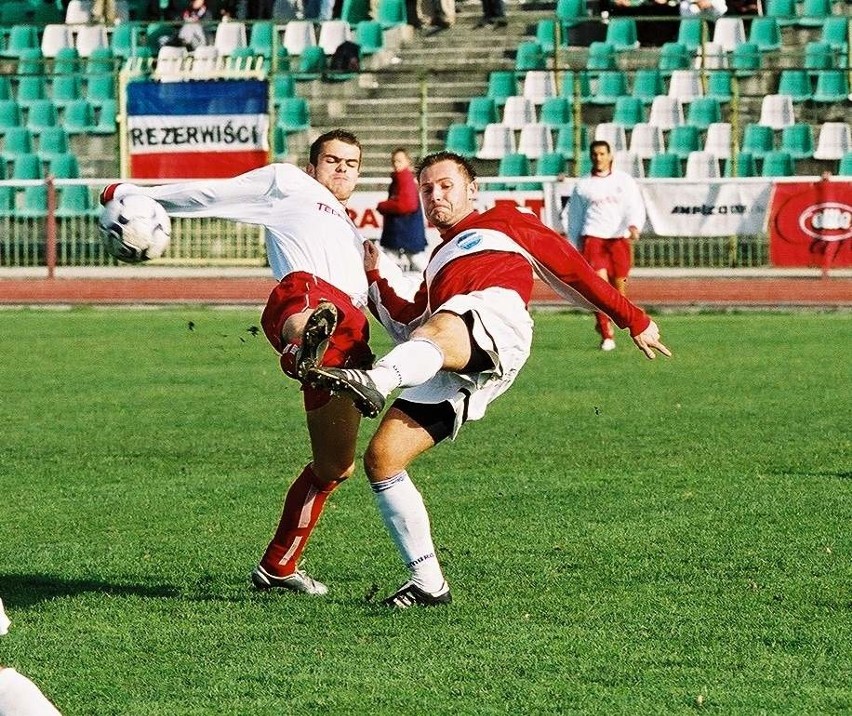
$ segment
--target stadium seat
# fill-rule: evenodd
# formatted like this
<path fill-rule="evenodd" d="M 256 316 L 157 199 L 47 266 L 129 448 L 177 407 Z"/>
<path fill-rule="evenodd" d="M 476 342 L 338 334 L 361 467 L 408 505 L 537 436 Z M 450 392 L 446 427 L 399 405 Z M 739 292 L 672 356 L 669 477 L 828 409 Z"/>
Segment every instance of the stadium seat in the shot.
<path fill-rule="evenodd" d="M 707 127 L 704 145 L 704 151 L 711 153 L 720 159 L 727 159 L 731 157 L 732 131 L 732 125 L 726 122 L 712 123 Z"/>
<path fill-rule="evenodd" d="M 825 18 L 830 17 L 833 13 L 834 0 L 803 0 L 801 9 L 796 20 L 796 24 L 803 27 L 812 27 L 817 28 L 822 27 Z"/>
<path fill-rule="evenodd" d="M 10 127 L 6 130 L 3 145 L 3 150 L 2 154 L 5 159 L 9 160 L 21 155 L 30 154 L 34 152 L 34 141 L 32 132 L 26 127 L 16 126 L 18 127 Z"/>
<path fill-rule="evenodd" d="M 14 99 L 14 95 L 10 78 L 4 75 L 0 75 L 0 100 L 7 100 Z"/>
<path fill-rule="evenodd" d="M 830 45 L 833 50 L 846 53 L 848 45 L 848 28 L 849 18 L 845 15 L 833 15 L 825 18 L 822 24 L 822 29 L 820 33 L 819 39 L 824 42 Z"/>
<path fill-rule="evenodd" d="M 96 125 L 94 109 L 90 103 L 84 97 L 68 104 L 64 110 L 62 125 L 68 134 L 72 135 L 92 133 Z"/>
<path fill-rule="evenodd" d="M 196 48 L 188 54 L 192 61 L 190 66 L 193 77 L 208 76 L 214 76 L 218 74 L 222 66 L 217 48 L 212 45 L 204 45 Z M 275 90 L 273 81 L 273 101 Z"/>
<path fill-rule="evenodd" d="M 534 41 L 521 41 L 517 48 L 514 68 L 517 73 L 524 73 L 531 70 L 546 70 L 546 57 L 540 45 Z"/>
<path fill-rule="evenodd" d="M 578 153 L 582 154 L 589 143 L 588 138 L 588 128 L 584 125 L 576 125 L 573 123 L 567 123 L 556 128 L 556 139 L 554 151 L 558 152 L 569 159 L 573 159 Z"/>
<path fill-rule="evenodd" d="M 472 157 L 476 155 L 477 149 L 477 136 L 476 131 L 472 126 L 461 123 L 453 123 L 448 126 L 445 142 L 445 149 L 465 157 Z"/>
<path fill-rule="evenodd" d="M 589 46 L 585 68 L 590 71 L 604 71 L 617 70 L 616 50 L 614 46 L 606 42 L 598 41 L 593 41 Z"/>
<path fill-rule="evenodd" d="M 115 135 L 117 130 L 118 102 L 114 100 L 103 100 L 98 109 L 97 105 L 92 105 L 96 110 L 96 124 L 88 133 L 94 135 Z"/>
<path fill-rule="evenodd" d="M 778 51 L 781 47 L 782 43 L 780 27 L 777 19 L 773 17 L 765 17 L 753 17 L 749 32 L 749 42 L 755 44 L 761 52 Z"/>
<path fill-rule="evenodd" d="M 627 141 L 625 127 L 609 122 L 604 122 L 597 125 L 595 129 L 594 136 L 595 141 L 604 141 L 608 142 L 610 149 L 614 152 L 627 150 Z"/>
<path fill-rule="evenodd" d="M 668 96 L 676 98 L 685 103 L 689 103 L 695 98 L 703 96 L 703 90 L 701 80 L 700 72 L 696 70 L 691 69 L 687 70 L 676 70 L 672 72 L 669 82 Z"/>
<path fill-rule="evenodd" d="M 676 41 L 684 46 L 691 53 L 696 53 L 705 41 L 703 37 L 703 20 L 697 17 L 693 17 L 686 18 L 682 17 L 679 22 Z"/>
<path fill-rule="evenodd" d="M 765 95 L 761 102 L 761 109 L 758 123 L 772 128 L 778 130 L 795 123 L 795 119 L 792 99 L 786 95 Z"/>
<path fill-rule="evenodd" d="M 100 47 L 93 49 L 86 61 L 85 72 L 87 76 L 107 74 L 114 75 L 117 68 L 116 57 L 110 47 Z"/>
<path fill-rule="evenodd" d="M 707 179 L 711 179 L 720 177 L 720 171 L 719 160 L 717 156 L 709 152 L 703 151 L 694 151 L 689 153 L 686 159 L 686 165 L 685 178 L 694 180 Z"/>
<path fill-rule="evenodd" d="M 24 50 L 38 49 L 40 54 L 40 44 L 36 27 L 29 25 L 13 25 L 10 30 L 7 37 L 5 46 L 0 51 L 0 57 L 11 58 L 18 58 Z"/>
<path fill-rule="evenodd" d="M 817 146 L 814 152 L 814 158 L 822 160 L 834 160 L 841 159 L 847 152 L 852 151 L 852 136 L 850 136 L 850 124 L 841 122 L 826 122 L 820 125 Z"/>
<path fill-rule="evenodd" d="M 309 21 L 302 21 L 292 20 L 285 25 L 283 45 L 290 57 L 294 57 L 301 56 L 307 48 L 316 46 L 316 38 L 313 23 Z"/>
<path fill-rule="evenodd" d="M 849 92 L 848 73 L 844 70 L 821 70 L 817 72 L 815 87 L 811 100 L 815 103 L 824 104 L 844 103 L 849 98 Z"/>
<path fill-rule="evenodd" d="M 772 128 L 758 124 L 747 124 L 744 128 L 741 150 L 750 154 L 755 158 L 762 159 L 765 155 L 774 150 L 774 134 Z"/>
<path fill-rule="evenodd" d="M 676 155 L 671 153 L 662 153 L 651 157 L 646 177 L 651 178 L 681 178 L 683 175 L 680 158 Z"/>
<path fill-rule="evenodd" d="M 103 75 L 93 75 L 88 77 L 86 81 L 86 86 L 85 97 L 94 108 L 99 108 L 107 101 L 112 101 L 116 99 L 115 78 L 111 75 L 105 74 Z"/>
<path fill-rule="evenodd" d="M 289 142 L 287 133 L 279 126 L 273 127 L 273 155 L 275 161 L 286 161 L 290 154 Z"/>
<path fill-rule="evenodd" d="M 34 101 L 30 104 L 28 109 L 26 126 L 35 134 L 40 133 L 44 128 L 57 126 L 58 120 L 58 114 L 56 105 L 49 99 L 39 99 Z"/>
<path fill-rule="evenodd" d="M 16 94 L 16 99 L 21 107 L 29 107 L 36 101 L 48 98 L 46 81 L 44 76 L 34 75 L 28 75 L 19 78 Z"/>
<path fill-rule="evenodd" d="M 738 77 L 746 77 L 751 76 L 760 71 L 762 64 L 762 60 L 759 47 L 755 43 L 747 42 L 736 47 L 731 54 L 730 59 L 730 67 Z"/>
<path fill-rule="evenodd" d="M 840 160 L 838 171 L 838 174 L 842 176 L 852 176 L 852 151 L 847 151 Z"/>
<path fill-rule="evenodd" d="M 536 162 L 534 171 L 536 175 L 545 176 L 557 176 L 565 173 L 566 169 L 566 161 L 564 156 L 558 152 L 550 152 L 540 157 Z"/>
<path fill-rule="evenodd" d="M 24 186 L 22 205 L 15 213 L 17 217 L 25 219 L 39 219 L 44 218 L 47 214 L 47 189 L 44 184 Z M 43 178 L 40 176 L 33 178 Z"/>
<path fill-rule="evenodd" d="M 763 160 L 761 171 L 761 176 L 766 177 L 780 177 L 793 176 L 795 172 L 793 159 L 788 152 L 781 150 L 776 150 L 766 154 Z"/>
<path fill-rule="evenodd" d="M 54 75 L 73 75 L 79 72 L 81 68 L 81 63 L 79 55 L 75 47 L 63 47 L 58 50 L 54 57 L 53 66 L 52 70 Z"/>
<path fill-rule="evenodd" d="M 641 159 L 649 159 L 655 155 L 666 151 L 664 138 L 664 134 L 661 128 L 647 123 L 639 123 L 634 126 L 631 133 L 629 147 L 629 151 L 636 155 Z"/>
<path fill-rule="evenodd" d="M 721 107 L 719 100 L 714 97 L 697 97 L 691 102 L 687 111 L 686 124 L 705 130 L 712 124 L 721 122 L 722 118 Z"/>
<path fill-rule="evenodd" d="M 614 47 L 617 52 L 636 49 L 639 45 L 636 20 L 631 17 L 610 17 L 609 22 L 606 27 L 605 41 Z"/>
<path fill-rule="evenodd" d="M 803 69 L 796 69 L 788 68 L 782 70 L 780 75 L 778 89 L 778 95 L 788 95 L 793 102 L 797 103 L 806 101 L 812 98 L 813 90 L 808 72 Z"/>
<path fill-rule="evenodd" d="M 775 18 L 781 27 L 795 25 L 798 19 L 797 4 L 797 0 L 768 0 L 765 4 L 765 16 Z"/>
<path fill-rule="evenodd" d="M 692 56 L 686 46 L 681 43 L 668 41 L 664 43 L 660 49 L 657 63 L 657 67 L 663 74 L 667 76 L 676 70 L 684 70 L 689 68 L 692 60 Z"/>
<path fill-rule="evenodd" d="M 613 168 L 622 171 L 635 178 L 644 178 L 644 167 L 641 159 L 635 154 L 626 150 L 621 150 L 614 153 L 613 158 Z"/>
<path fill-rule="evenodd" d="M 101 25 L 88 25 L 77 28 L 75 40 L 75 46 L 81 58 L 88 58 L 96 48 L 109 47 L 109 44 L 105 26 Z"/>
<path fill-rule="evenodd" d="M 500 160 L 498 171 L 498 176 L 503 177 L 524 177 L 530 175 L 530 171 L 529 158 L 519 153 L 511 153 L 503 156 Z M 510 190 L 514 191 L 533 190 L 540 188 L 539 183 L 529 182 L 519 182 L 503 182 L 489 186 L 494 190 Z"/>
<path fill-rule="evenodd" d="M 749 152 L 744 151 L 740 151 L 736 156 L 725 160 L 725 166 L 724 175 L 726 178 L 735 177 L 754 177 L 758 176 L 755 157 Z"/>
<path fill-rule="evenodd" d="M 553 144 L 551 132 L 549 126 L 541 123 L 532 123 L 521 128 L 518 140 L 517 148 L 517 152 L 531 159 L 537 159 L 544 155 L 553 151 Z"/>
<path fill-rule="evenodd" d="M 807 159 L 813 157 L 815 149 L 813 126 L 807 123 L 799 123 L 784 127 L 781 132 L 781 141 L 780 148 L 789 153 L 794 160 L 803 159 Z"/>
<path fill-rule="evenodd" d="M 84 185 L 69 185 L 58 187 L 57 191 L 58 195 L 56 214 L 57 218 L 65 218 L 89 216 L 98 214 L 100 207 L 93 201 L 88 187 Z"/>
<path fill-rule="evenodd" d="M 340 18 L 346 21 L 351 25 L 356 25 L 359 23 L 370 19 L 370 4 L 369 0 L 343 0 Z"/>
<path fill-rule="evenodd" d="M 667 145 L 668 152 L 677 155 L 680 159 L 684 159 L 692 152 L 701 150 L 700 132 L 697 127 L 685 124 L 672 128 L 669 134 Z"/>
<path fill-rule="evenodd" d="M 503 109 L 502 124 L 512 129 L 519 130 L 524 126 L 536 122 L 535 108 L 532 101 L 524 97 L 518 96 L 508 97 Z"/>
<path fill-rule="evenodd" d="M 79 76 L 75 75 L 60 75 L 54 77 L 51 87 L 51 98 L 53 102 L 58 108 L 62 108 L 72 101 L 77 99 L 82 96 L 82 88 Z"/>
<path fill-rule="evenodd" d="M 591 97 L 591 85 L 589 73 L 584 71 L 575 72 L 570 70 L 562 73 L 561 92 L 561 96 L 573 98 L 574 101 L 585 102 Z"/>
<path fill-rule="evenodd" d="M 92 2 L 89 0 L 70 0 L 66 6 L 65 23 L 70 25 L 79 24 L 86 24 L 92 21 Z"/>
<path fill-rule="evenodd" d="M 557 0 L 555 11 L 556 18 L 559 20 L 565 30 L 571 27 L 581 24 L 589 18 L 589 9 L 587 4 L 587 0 Z"/>
<path fill-rule="evenodd" d="M 163 45 L 159 50 L 157 56 L 156 68 L 154 72 L 155 78 L 162 82 L 171 81 L 180 81 L 183 76 L 182 74 L 185 62 L 189 56 L 188 48 L 169 45 Z"/>
<path fill-rule="evenodd" d="M 384 31 L 380 24 L 376 21 L 365 20 L 358 22 L 355 26 L 355 42 L 359 45 L 361 56 L 366 57 L 370 56 L 378 52 L 384 48 Z"/>
<path fill-rule="evenodd" d="M 703 45 L 693 62 L 694 69 L 705 69 L 709 70 L 724 69 L 728 68 L 728 59 L 727 54 L 721 46 L 709 42 Z"/>
<path fill-rule="evenodd" d="M 547 98 L 557 96 L 557 90 L 555 77 L 553 72 L 544 70 L 529 70 L 524 77 L 522 96 L 531 100 L 537 105 L 542 104 Z"/>
<path fill-rule="evenodd" d="M 0 99 L 0 135 L 4 135 L 9 128 L 21 126 L 22 122 L 22 115 L 20 106 L 15 99 Z"/>
<path fill-rule="evenodd" d="M 320 46 L 316 45 L 310 47 L 306 47 L 299 57 L 296 70 L 292 74 L 293 78 L 298 82 L 303 81 L 313 81 L 321 78 L 327 69 L 327 59 L 323 50 Z"/>
<path fill-rule="evenodd" d="M 48 127 L 43 129 L 39 136 L 38 147 L 37 153 L 43 161 L 49 161 L 52 157 L 68 153 L 70 151 L 68 135 L 62 127 Z"/>
<path fill-rule="evenodd" d="M 69 26 L 62 24 L 50 24 L 43 28 L 40 46 L 43 56 L 50 58 L 54 58 L 61 49 L 74 47 L 74 39 Z"/>
<path fill-rule="evenodd" d="M 279 104 L 277 125 L 283 128 L 286 133 L 293 133 L 307 130 L 310 126 L 310 115 L 308 103 L 303 97 L 293 97 L 291 98 L 283 98 Z"/>
<path fill-rule="evenodd" d="M 114 29 L 110 39 L 110 46 L 115 56 L 122 59 L 127 59 L 135 55 L 135 51 L 142 45 L 140 38 L 142 33 L 141 28 L 138 24 L 130 23 L 119 23 Z"/>
<path fill-rule="evenodd" d="M 19 76 L 34 75 L 44 75 L 46 71 L 46 64 L 41 52 L 40 48 L 28 48 L 21 51 L 17 64 L 16 73 Z"/>
<path fill-rule="evenodd" d="M 31 18 L 31 10 L 29 4 L 24 0 L 5 0 L 0 6 L 0 25 L 11 25 L 28 22 Z"/>
<path fill-rule="evenodd" d="M 717 19 L 714 26 L 713 36 L 712 40 L 714 44 L 721 45 L 726 52 L 732 52 L 740 45 L 747 41 L 744 23 L 742 18 L 738 16 L 724 16 Z"/>
<path fill-rule="evenodd" d="M 814 40 L 806 43 L 805 47 L 804 62 L 804 69 L 813 73 L 820 70 L 829 69 L 833 69 L 836 67 L 835 58 L 835 53 L 830 44 L 822 41 Z"/>
<path fill-rule="evenodd" d="M 511 154 L 516 153 L 516 144 L 514 131 L 508 126 L 501 124 L 490 124 L 485 128 L 480 146 L 477 152 L 477 158 L 482 159 L 500 159 L 507 154 Z"/>
<path fill-rule="evenodd" d="M 73 153 L 64 153 L 50 158 L 48 164 L 48 173 L 56 178 L 65 179 L 70 179 L 79 178 L 79 166 L 77 158 Z"/>
<path fill-rule="evenodd" d="M 649 116 L 649 123 L 664 130 L 669 130 L 676 126 L 684 124 L 684 118 L 683 107 L 680 101 L 676 98 L 665 96 L 658 96 L 653 100 Z"/>
<path fill-rule="evenodd" d="M 562 44 L 562 34 L 560 26 L 556 19 L 546 18 L 538 21 L 535 27 L 535 40 L 541 47 L 545 55 L 549 57 L 553 55 L 558 44 Z"/>
<path fill-rule="evenodd" d="M 646 118 L 644 105 L 640 99 L 628 96 L 618 97 L 615 104 L 612 121 L 616 124 L 623 126 L 626 129 L 633 129 L 637 124 L 645 122 Z"/>
<path fill-rule="evenodd" d="M 515 73 L 510 71 L 498 71 L 490 71 L 488 83 L 487 96 L 493 98 L 498 107 L 502 107 L 509 96 L 515 96 L 518 92 L 517 81 L 517 77 Z"/>
<path fill-rule="evenodd" d="M 342 20 L 327 20 L 320 23 L 320 27 L 318 36 L 317 43 L 323 50 L 327 56 L 333 55 L 338 46 L 345 41 L 350 41 L 353 39 L 349 23 Z"/>
<path fill-rule="evenodd" d="M 275 106 L 279 106 L 282 100 L 292 98 L 296 96 L 296 84 L 291 74 L 287 73 L 278 73 L 272 79 L 272 101 Z"/>
<path fill-rule="evenodd" d="M 597 105 L 614 105 L 619 97 L 628 95 L 627 80 L 626 72 L 603 72 L 598 75 L 596 83 L 596 88 L 587 102 Z"/>
<path fill-rule="evenodd" d="M 707 78 L 707 87 L 705 96 L 716 98 L 721 103 L 726 103 L 731 101 L 733 97 L 733 76 L 731 72 L 727 71 L 718 70 L 710 73 Z"/>
<path fill-rule="evenodd" d="M 553 127 L 572 122 L 573 117 L 572 114 L 572 104 L 566 97 L 550 97 L 543 102 L 540 111 L 540 122 Z"/>
<path fill-rule="evenodd" d="M 384 29 L 390 29 L 399 26 L 408 24 L 407 10 L 405 0 L 378 0 L 378 4 L 376 12 L 376 20 L 381 24 Z"/>
<path fill-rule="evenodd" d="M 258 21 L 251 25 L 250 35 L 248 47 L 252 50 L 255 55 L 264 57 L 267 61 L 271 61 L 273 56 L 273 48 L 275 40 L 275 24 L 270 21 Z"/>
<path fill-rule="evenodd" d="M 213 45 L 215 46 L 218 51 L 220 56 L 226 57 L 231 55 L 235 50 L 248 47 L 247 32 L 245 23 L 232 21 L 230 22 L 220 22 L 216 27 Z"/>
<path fill-rule="evenodd" d="M 15 196 L 14 187 L 8 185 L 0 186 L 0 217 L 10 217 L 14 215 L 15 211 Z M 5 179 L 5 164 L 0 161 L 0 173 Z"/>
<path fill-rule="evenodd" d="M 17 155 L 13 160 L 13 167 L 10 179 L 28 180 L 43 179 L 43 173 L 42 162 L 36 153 Z"/>
<path fill-rule="evenodd" d="M 636 97 L 642 100 L 644 104 L 651 104 L 656 96 L 665 94 L 666 93 L 661 72 L 655 68 L 638 68 L 634 74 L 633 81 L 632 96 Z"/>
<path fill-rule="evenodd" d="M 488 124 L 496 123 L 499 121 L 498 110 L 496 103 L 493 98 L 487 97 L 472 97 L 469 103 L 466 118 L 466 124 L 478 131 L 483 131 Z"/>

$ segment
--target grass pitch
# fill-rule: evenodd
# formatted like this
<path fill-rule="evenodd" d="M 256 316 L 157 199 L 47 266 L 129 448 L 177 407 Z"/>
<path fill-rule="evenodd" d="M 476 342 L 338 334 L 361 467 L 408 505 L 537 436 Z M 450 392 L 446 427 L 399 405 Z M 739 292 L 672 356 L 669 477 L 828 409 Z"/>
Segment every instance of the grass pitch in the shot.
<path fill-rule="evenodd" d="M 437 545 L 456 600 L 450 608 L 392 613 L 374 604 L 406 578 L 378 517 L 361 471 L 333 497 L 307 552 L 307 569 L 332 587 L 327 599 L 253 592 L 247 578 L 273 531 L 286 487 L 309 458 L 298 392 L 279 372 L 273 352 L 254 331 L 255 311 L 173 310 L 8 311 L 0 313 L 2 458 L 0 474 L 0 593 L 14 624 L 0 643 L 0 661 L 32 676 L 65 714 L 507 714 L 848 713 L 852 707 L 852 452 L 849 447 L 851 314 L 665 315 L 659 320 L 675 359 L 649 362 L 622 337 L 614 354 L 598 353 L 590 317 L 539 313 L 533 355 L 513 389 L 494 404 L 483 421 L 465 426 L 457 443 L 441 446 L 416 463 L 411 473 L 430 508 Z M 388 345 L 376 330 L 378 353 Z M 364 422 L 362 446 L 374 424 Z"/>

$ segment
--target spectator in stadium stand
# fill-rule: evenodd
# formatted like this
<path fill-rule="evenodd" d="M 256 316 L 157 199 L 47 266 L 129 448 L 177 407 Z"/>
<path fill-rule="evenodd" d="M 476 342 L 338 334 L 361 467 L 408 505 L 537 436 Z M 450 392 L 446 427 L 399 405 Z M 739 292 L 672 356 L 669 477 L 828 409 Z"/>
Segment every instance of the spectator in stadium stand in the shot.
<path fill-rule="evenodd" d="M 637 19 L 637 39 L 642 47 L 659 47 L 666 42 L 675 40 L 678 33 L 678 24 L 676 20 L 679 16 L 678 0 L 605 0 L 601 4 L 601 17 L 606 21 L 610 16 L 617 17 L 632 17 Z"/>
<path fill-rule="evenodd" d="M 279 355 L 283 373 L 301 383 L 312 457 L 288 490 L 278 528 L 250 579 L 258 589 L 279 589 L 315 595 L 326 595 L 328 587 L 299 569 L 299 559 L 331 493 L 354 472 L 355 444 L 361 416 L 350 401 L 305 384 L 302 378 L 316 362 L 334 366 L 368 367 L 374 358 L 368 344 L 369 324 L 363 310 L 367 302 L 367 283 L 363 268 L 363 240 L 344 208 L 359 178 L 362 154 L 360 143 L 353 133 L 339 129 L 322 134 L 311 144 L 309 161 L 304 171 L 291 164 L 275 163 L 230 179 L 184 182 L 145 188 L 123 183 L 106 187 L 101 198 L 102 203 L 134 193 L 142 193 L 159 202 L 167 212 L 182 216 L 215 217 L 264 227 L 268 260 L 279 285 L 271 293 L 260 320 L 266 336 Z M 402 275 L 397 266 L 385 257 L 386 270 Z"/>
<path fill-rule="evenodd" d="M 116 0 L 94 0 L 92 7 L 92 19 L 97 23 L 104 23 L 112 25 L 116 23 L 117 19 L 117 13 Z"/>
<path fill-rule="evenodd" d="M 420 0 L 419 20 L 416 26 L 421 26 L 425 24 L 430 25 L 432 29 L 430 35 L 451 28 L 455 23 L 456 17 L 455 0 Z"/>
<path fill-rule="evenodd" d="M 481 28 L 490 25 L 496 28 L 506 27 L 507 21 L 505 10 L 504 0 L 482 0 L 483 18 L 476 24 L 476 28 Z"/>
<path fill-rule="evenodd" d="M 207 44 L 207 38 L 202 23 L 210 19 L 206 0 L 188 0 L 182 14 L 183 24 L 180 29 L 178 35 L 179 40 L 191 51 L 199 47 Z"/>
<path fill-rule="evenodd" d="M 379 248 L 367 241 L 364 262 L 369 283 L 370 308 L 398 344 L 370 370 L 318 366 L 309 370 L 307 380 L 318 387 L 349 396 L 366 417 L 376 417 L 393 391 L 404 388 L 385 414 L 366 450 L 364 462 L 379 511 L 411 578 L 382 603 L 394 608 L 448 604 L 452 598 L 435 551 L 427 509 L 408 473 L 410 462 L 446 438 L 455 438 L 463 422 L 482 418 L 490 402 L 509 389 L 530 353 L 533 323 L 528 311 L 535 271 L 554 289 L 584 306 L 609 311 L 620 327 L 629 328 L 636 346 L 652 359 L 656 351 L 670 356 L 653 321 L 599 276 L 572 246 L 533 215 L 513 206 L 499 205 L 481 214 L 475 210 L 477 187 L 474 168 L 468 160 L 448 151 L 426 156 L 418 171 L 419 189 L 426 216 L 441 234 L 441 243 L 433 253 L 419 289 L 411 301 L 400 297 L 384 275 Z"/>
<path fill-rule="evenodd" d="M 613 155 L 608 142 L 598 140 L 591 143 L 589 152 L 592 164 L 591 174 L 577 180 L 565 210 L 567 215 L 566 234 L 572 244 L 581 246 L 585 258 L 601 278 L 609 282 L 621 295 L 626 295 L 626 285 L 632 262 L 632 241 L 638 239 L 646 218 L 646 212 L 639 188 L 635 180 L 627 173 L 613 168 Z M 610 351 L 616 347 L 612 325 L 606 313 L 598 311 L 596 315 L 596 327 L 601 338 L 600 349 Z"/>
<path fill-rule="evenodd" d="M 680 5 L 680 14 L 682 18 L 700 17 L 710 21 L 714 21 L 726 13 L 727 9 L 727 3 L 723 0 L 681 0 Z"/>
<path fill-rule="evenodd" d="M 399 147 L 392 151 L 391 160 L 393 169 L 388 198 L 377 205 L 377 210 L 383 217 L 383 226 L 380 241 L 381 246 L 409 268 L 420 270 L 424 268 L 415 266 L 413 257 L 423 252 L 427 245 L 425 230 L 425 223 L 420 203 L 417 185 L 410 156 L 405 148 Z"/>
<path fill-rule="evenodd" d="M 262 20 L 273 19 L 274 0 L 248 0 L 246 14 L 248 20 Z"/>

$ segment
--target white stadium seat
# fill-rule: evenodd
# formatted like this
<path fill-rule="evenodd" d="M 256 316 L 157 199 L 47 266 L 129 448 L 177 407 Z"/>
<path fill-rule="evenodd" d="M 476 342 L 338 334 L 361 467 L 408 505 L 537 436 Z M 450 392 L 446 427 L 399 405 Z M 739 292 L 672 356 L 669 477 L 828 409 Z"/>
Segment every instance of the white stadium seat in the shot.
<path fill-rule="evenodd" d="M 476 158 L 485 159 L 500 159 L 507 154 L 512 154 L 516 153 L 516 147 L 514 131 L 508 126 L 501 124 L 488 124 L 485 128 L 481 145 Z"/>

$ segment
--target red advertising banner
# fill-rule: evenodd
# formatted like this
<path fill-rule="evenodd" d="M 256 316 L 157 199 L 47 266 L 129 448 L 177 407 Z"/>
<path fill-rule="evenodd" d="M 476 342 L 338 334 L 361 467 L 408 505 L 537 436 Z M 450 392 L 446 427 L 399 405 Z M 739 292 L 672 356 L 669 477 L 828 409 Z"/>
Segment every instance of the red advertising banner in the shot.
<path fill-rule="evenodd" d="M 779 183 L 774 186 L 770 207 L 769 231 L 770 235 L 770 257 L 772 265 L 782 267 L 817 267 L 827 270 L 832 267 L 852 267 L 852 182 L 820 180 L 815 182 Z"/>

